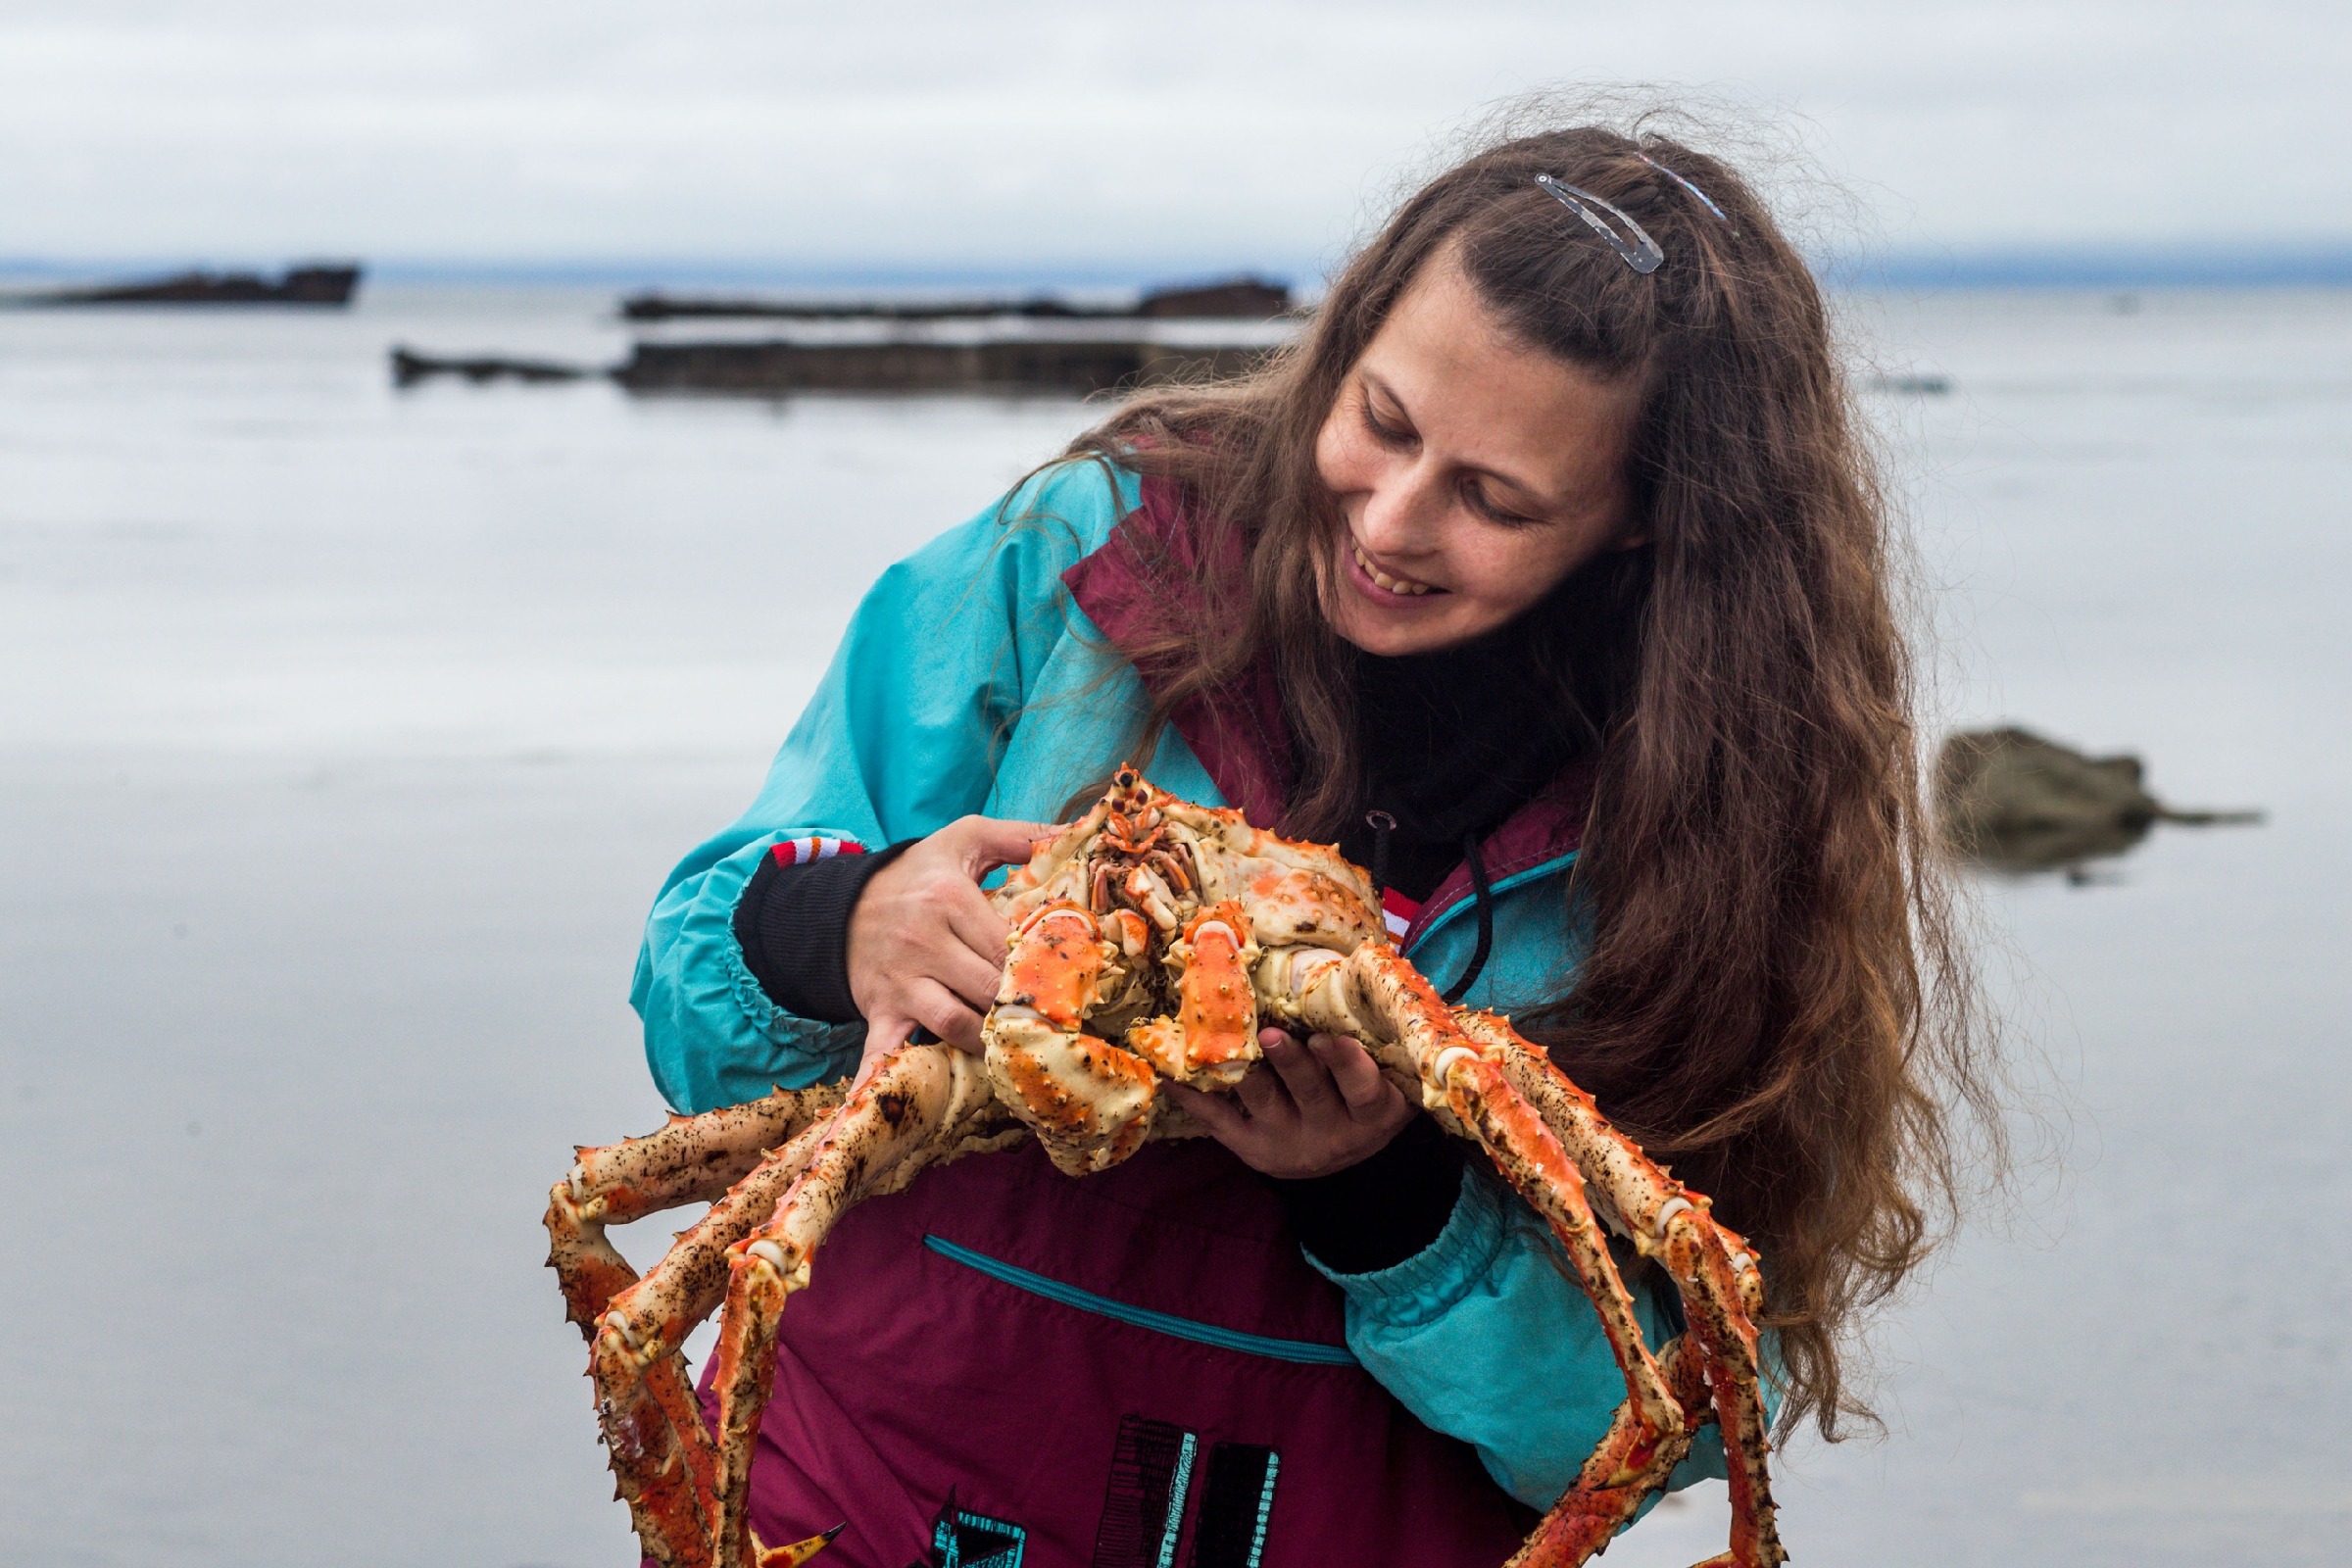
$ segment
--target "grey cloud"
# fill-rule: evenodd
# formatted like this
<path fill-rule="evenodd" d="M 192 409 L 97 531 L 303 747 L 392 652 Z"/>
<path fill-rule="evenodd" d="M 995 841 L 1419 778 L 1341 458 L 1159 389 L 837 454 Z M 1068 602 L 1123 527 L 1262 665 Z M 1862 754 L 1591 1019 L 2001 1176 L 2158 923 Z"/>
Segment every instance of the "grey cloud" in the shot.
<path fill-rule="evenodd" d="M 1553 79 L 1691 81 L 1787 122 L 1893 243 L 2134 242 L 2235 229 L 2306 239 L 2352 232 L 2352 173 L 2340 99 L 2352 30 L 2339 6 L 2092 3 L 1885 6 L 1842 0 L 1773 6 L 1202 4 L 1179 9 L 1053 4 L 823 6 L 724 1 L 656 11 L 615 1 L 228 4 L 0 4 L 0 254 L 249 255 L 336 250 L 389 257 L 696 257 L 815 266 L 1305 262 L 1331 254 L 1402 169 L 1483 106 Z"/>

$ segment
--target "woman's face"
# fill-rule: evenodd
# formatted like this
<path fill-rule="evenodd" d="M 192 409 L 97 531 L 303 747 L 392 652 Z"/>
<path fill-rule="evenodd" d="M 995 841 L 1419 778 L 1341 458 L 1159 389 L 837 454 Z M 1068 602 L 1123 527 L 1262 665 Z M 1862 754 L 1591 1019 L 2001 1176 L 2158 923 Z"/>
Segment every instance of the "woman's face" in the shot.
<path fill-rule="evenodd" d="M 1348 524 L 1322 584 L 1323 610 L 1342 638 L 1376 656 L 1409 655 L 1457 646 L 1504 624 L 1543 599 L 1574 569 L 1602 551 L 1641 543 L 1626 532 L 1630 502 L 1627 454 L 1641 391 L 1633 381 L 1604 381 L 1513 339 L 1446 250 L 1425 265 L 1348 374 L 1316 441 L 1317 470 L 1341 504 Z"/>

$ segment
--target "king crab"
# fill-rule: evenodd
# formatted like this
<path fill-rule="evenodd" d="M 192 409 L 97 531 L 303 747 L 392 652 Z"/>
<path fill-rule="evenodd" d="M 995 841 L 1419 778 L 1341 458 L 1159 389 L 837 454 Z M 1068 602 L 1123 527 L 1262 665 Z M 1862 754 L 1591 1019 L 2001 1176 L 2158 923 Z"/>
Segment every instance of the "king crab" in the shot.
<path fill-rule="evenodd" d="M 1164 1080 L 1229 1092 L 1258 1059 L 1260 1026 L 1351 1036 L 1451 1134 L 1473 1142 L 1551 1229 L 1601 1320 L 1628 1391 L 1607 1434 L 1515 1557 L 1510 1568 L 1566 1568 L 1597 1553 L 1672 1472 L 1708 1419 L 1724 1432 L 1733 1514 L 1729 1551 L 1712 1563 L 1769 1568 L 1786 1560 L 1775 1531 L 1754 1323 L 1764 1293 L 1752 1250 L 1597 1112 L 1594 1102 L 1496 1014 L 1449 1007 L 1388 939 L 1368 878 L 1330 847 L 1280 839 L 1229 811 L 1178 801 L 1125 769 L 1086 817 L 1047 840 L 990 897 L 1011 927 L 1008 959 L 979 1058 L 938 1044 L 904 1044 L 854 1089 L 825 1084 L 686 1118 L 646 1137 L 587 1150 L 552 1192 L 547 1223 L 569 1316 L 587 1335 L 603 1437 L 644 1548 L 666 1568 L 789 1568 L 816 1552 L 829 1536 L 769 1549 L 749 1530 L 747 1471 L 771 1382 L 780 1315 L 834 1223 L 861 1199 L 901 1190 L 928 1165 L 1035 1137 L 1061 1171 L 1077 1176 L 1120 1163 L 1151 1138 L 1198 1136 L 1202 1128 L 1157 1090 Z M 1662 1266 L 1681 1294 L 1687 1332 L 1651 1353 L 1602 1226 Z M 604 1228 L 693 1201 L 712 1206 L 641 1280 L 606 1239 Z M 718 1308 L 716 1433 L 707 1429 L 681 1349 L 688 1331 Z"/>

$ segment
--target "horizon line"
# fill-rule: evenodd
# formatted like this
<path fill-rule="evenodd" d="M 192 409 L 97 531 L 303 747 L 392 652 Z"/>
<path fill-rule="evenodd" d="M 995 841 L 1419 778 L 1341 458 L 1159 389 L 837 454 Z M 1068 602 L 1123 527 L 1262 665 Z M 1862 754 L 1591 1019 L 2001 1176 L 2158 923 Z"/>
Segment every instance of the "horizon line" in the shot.
<path fill-rule="evenodd" d="M 380 259 L 289 251 L 266 257 L 258 254 L 0 255 L 0 278 L 112 281 L 193 270 L 276 271 L 319 262 L 357 263 L 373 283 L 521 284 L 660 288 L 697 287 L 851 288 L 1138 289 L 1249 275 L 1279 281 L 1316 295 L 1328 273 L 1322 261 L 1263 256 L 1255 260 L 1052 258 L 953 264 L 934 261 L 601 255 L 519 257 L 393 256 Z M 2276 287 L 2352 285 L 2352 239 L 2279 245 L 2260 254 L 2191 243 L 2108 242 L 1892 249 L 1813 258 L 1824 282 L 1840 289 L 1965 287 Z"/>

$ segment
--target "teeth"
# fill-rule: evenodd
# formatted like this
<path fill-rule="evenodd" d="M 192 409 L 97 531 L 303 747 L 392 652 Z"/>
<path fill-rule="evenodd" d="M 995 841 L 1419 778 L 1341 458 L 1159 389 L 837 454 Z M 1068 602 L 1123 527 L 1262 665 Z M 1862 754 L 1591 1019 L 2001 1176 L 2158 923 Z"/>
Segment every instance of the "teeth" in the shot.
<path fill-rule="evenodd" d="M 1390 576 L 1373 564 L 1359 545 L 1351 541 L 1351 548 L 1356 562 L 1376 585 L 1387 591 L 1411 596 L 1425 595 L 1433 590 L 1430 585 Z"/>

